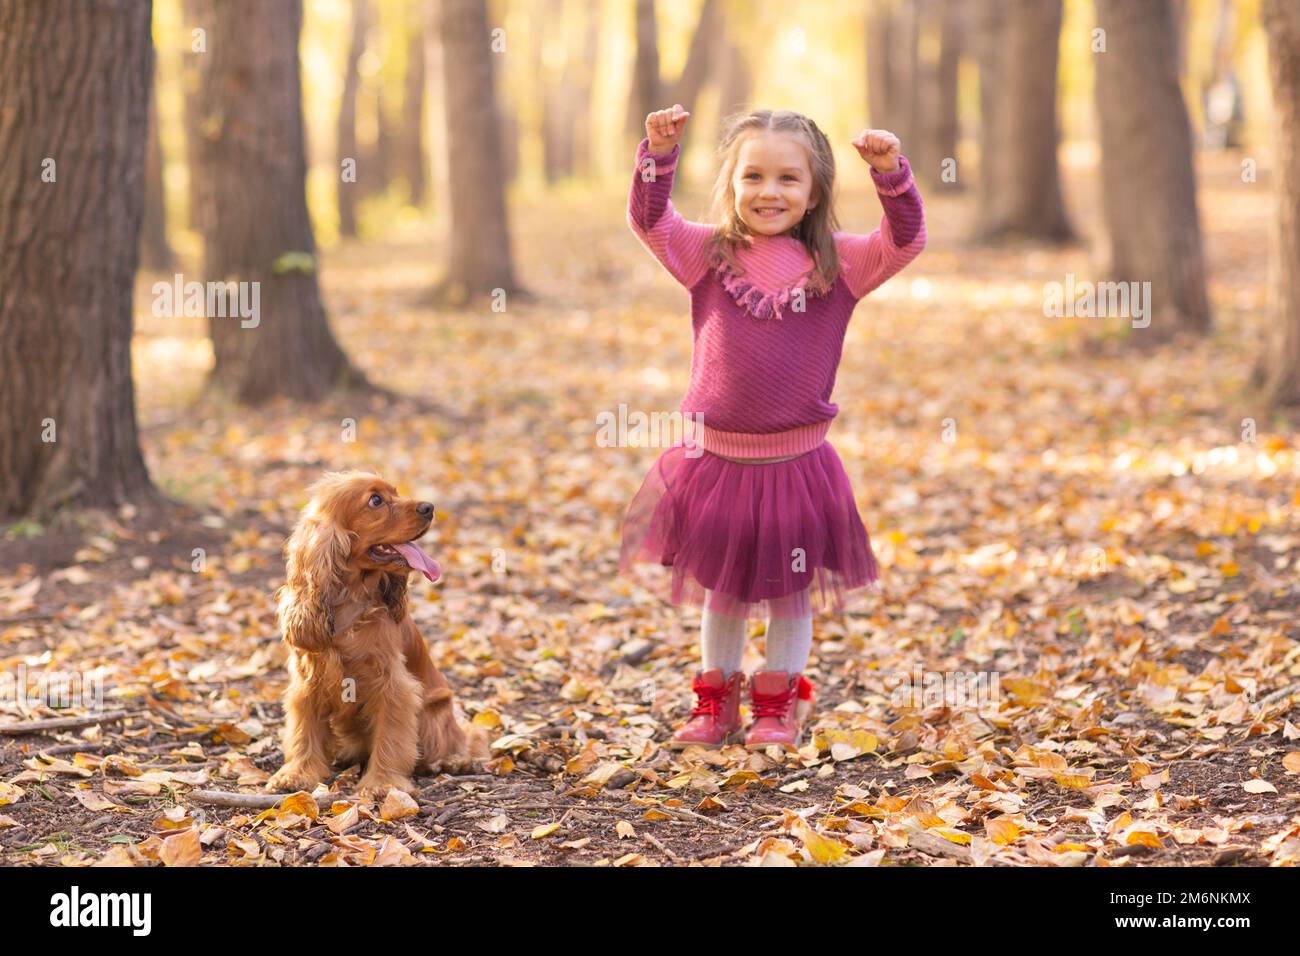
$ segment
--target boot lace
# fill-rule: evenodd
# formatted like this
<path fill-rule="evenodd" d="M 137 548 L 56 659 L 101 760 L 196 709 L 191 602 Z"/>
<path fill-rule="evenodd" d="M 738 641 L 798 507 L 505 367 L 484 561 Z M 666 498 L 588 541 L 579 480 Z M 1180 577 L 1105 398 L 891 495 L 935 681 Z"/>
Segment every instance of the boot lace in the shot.
<path fill-rule="evenodd" d="M 715 720 L 720 720 L 722 704 L 728 693 L 728 684 L 724 683 L 721 687 L 713 687 L 699 683 L 693 688 L 698 698 L 697 702 L 689 716 L 693 718 L 706 713 Z"/>
<path fill-rule="evenodd" d="M 790 686 L 787 690 L 771 694 L 767 694 L 755 692 L 751 694 L 751 700 L 753 707 L 753 717 L 757 719 L 765 717 L 784 719 L 788 716 L 790 709 L 790 704 L 796 692 L 796 686 Z"/>

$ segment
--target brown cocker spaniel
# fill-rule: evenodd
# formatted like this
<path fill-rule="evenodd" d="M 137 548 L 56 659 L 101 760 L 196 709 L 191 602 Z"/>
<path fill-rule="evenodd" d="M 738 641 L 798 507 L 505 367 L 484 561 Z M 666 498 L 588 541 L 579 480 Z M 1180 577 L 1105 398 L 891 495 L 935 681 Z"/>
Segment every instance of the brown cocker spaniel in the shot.
<path fill-rule="evenodd" d="M 381 799 L 392 786 L 413 793 L 412 773 L 463 772 L 490 755 L 485 730 L 458 722 L 451 689 L 433 661 L 407 609 L 407 577 L 415 569 L 434 582 L 441 572 L 436 562 L 413 543 L 431 527 L 434 505 L 398 496 L 393 486 L 373 473 L 327 473 L 309 489 L 311 499 L 286 545 L 287 582 L 279 591 L 278 617 L 281 634 L 288 648 L 290 680 L 285 696 L 284 765 L 266 784 L 272 792 L 310 791 L 338 765 L 366 762 L 357 792 L 364 798 Z"/>

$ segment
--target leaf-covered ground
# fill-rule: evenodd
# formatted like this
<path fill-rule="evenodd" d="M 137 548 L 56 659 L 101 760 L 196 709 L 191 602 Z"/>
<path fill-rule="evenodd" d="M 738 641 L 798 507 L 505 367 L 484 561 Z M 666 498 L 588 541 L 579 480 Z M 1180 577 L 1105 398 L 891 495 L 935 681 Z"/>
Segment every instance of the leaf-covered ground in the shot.
<path fill-rule="evenodd" d="M 326 255 L 322 283 L 339 338 L 372 379 L 420 404 L 340 398 L 320 407 L 223 408 L 199 397 L 208 354 L 201 321 L 151 317 L 147 277 L 140 282 L 136 376 L 145 451 L 154 481 L 180 505 L 71 516 L 46 528 L 20 522 L 0 542 L 0 664 L 9 671 L 76 673 L 122 718 L 60 733 L 0 737 L 0 862 L 11 864 L 451 865 L 508 864 L 1293 865 L 1300 859 L 1300 649 L 1296 630 L 1300 455 L 1288 424 L 1262 418 L 1245 390 L 1266 306 L 1268 183 L 1240 184 L 1236 157 L 1201 168 L 1216 335 L 1154 350 L 1129 348 L 1121 320 L 1043 317 L 1044 283 L 1098 277 L 1089 249 L 970 246 L 974 198 L 928 196 L 930 245 L 917 262 L 858 306 L 846 343 L 831 439 L 846 465 L 885 574 L 883 589 L 837 619 L 818 620 L 810 674 L 822 695 L 813 740 L 799 752 L 667 751 L 660 746 L 689 706 L 698 622 L 615 575 L 621 513 L 658 451 L 596 446 L 596 415 L 605 410 L 673 410 L 685 389 L 691 349 L 686 299 L 626 230 L 621 192 L 518 199 L 513 225 L 520 275 L 537 298 L 458 315 L 424 306 L 439 255 L 429 234 L 413 228 Z M 195 790 L 254 794 L 278 766 L 284 655 L 275 631 L 272 594 L 283 578 L 281 545 L 316 474 L 367 466 L 438 507 L 429 549 L 444 565 L 443 581 L 413 583 L 415 617 L 469 714 L 493 730 L 496 757 L 481 775 L 424 777 L 419 801 L 356 806 L 354 767 L 325 792 L 265 812 L 198 803 Z M 996 673 L 998 694 L 980 707 L 900 699 L 899 676 L 917 671 Z M 1068 199 L 1082 230 L 1097 230 L 1095 171 L 1071 166 Z M 845 228 L 874 229 L 880 209 L 857 175 L 842 185 Z M 81 714 L 4 702 L 0 722 Z M 745 669 L 762 663 L 761 622 L 754 622 Z M 692 216 L 702 203 L 683 193 L 677 205 Z"/>

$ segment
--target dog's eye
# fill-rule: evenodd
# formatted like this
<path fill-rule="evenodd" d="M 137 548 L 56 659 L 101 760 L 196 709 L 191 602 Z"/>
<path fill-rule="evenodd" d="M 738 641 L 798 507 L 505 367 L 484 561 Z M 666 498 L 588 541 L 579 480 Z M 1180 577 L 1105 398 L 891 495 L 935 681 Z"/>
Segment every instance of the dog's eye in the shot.
<path fill-rule="evenodd" d="M 368 502 L 369 506 L 373 508 L 379 508 L 383 503 L 383 498 L 378 494 L 372 494 Z"/>

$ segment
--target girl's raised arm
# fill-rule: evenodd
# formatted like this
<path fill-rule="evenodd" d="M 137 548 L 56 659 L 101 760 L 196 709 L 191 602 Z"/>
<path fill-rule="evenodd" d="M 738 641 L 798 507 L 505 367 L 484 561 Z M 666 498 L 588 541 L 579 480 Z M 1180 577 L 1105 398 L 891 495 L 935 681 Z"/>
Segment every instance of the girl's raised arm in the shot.
<path fill-rule="evenodd" d="M 846 284 L 855 298 L 863 297 L 911 262 L 924 248 L 926 240 L 924 206 L 915 184 L 910 166 L 904 156 L 898 155 L 898 169 L 883 174 L 872 167 L 871 172 L 884 213 L 879 228 L 869 235 L 835 232 L 834 237 Z"/>
<path fill-rule="evenodd" d="M 712 226 L 686 220 L 673 208 L 670 197 L 674 173 L 681 150 L 680 142 L 667 153 L 651 153 L 650 140 L 646 136 L 638 146 L 635 169 L 628 201 L 627 221 L 641 242 L 684 287 L 691 289 L 707 272 L 707 242 L 714 230 Z"/>

